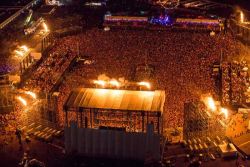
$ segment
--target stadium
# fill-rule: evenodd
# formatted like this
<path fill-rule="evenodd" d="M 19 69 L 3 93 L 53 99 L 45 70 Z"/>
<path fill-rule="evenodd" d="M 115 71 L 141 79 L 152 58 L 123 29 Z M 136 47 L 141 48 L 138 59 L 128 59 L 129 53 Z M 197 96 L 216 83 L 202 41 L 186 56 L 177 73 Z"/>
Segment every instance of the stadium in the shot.
<path fill-rule="evenodd" d="M 11 54 L 15 59 L 11 58 L 11 67 L 1 66 L 0 87 L 1 98 L 0 103 L 0 123 L 4 134 L 12 135 L 20 130 L 24 138 L 49 144 L 62 150 L 66 155 L 87 157 L 142 161 L 144 166 L 153 164 L 169 166 L 174 165 L 181 166 L 205 163 L 212 166 L 214 158 L 223 164 L 225 159 L 232 160 L 224 163 L 229 166 L 235 159 L 238 163 L 238 156 L 245 158 L 249 157 L 250 153 L 248 142 L 250 126 L 249 107 L 249 87 L 248 58 L 250 51 L 248 47 L 248 38 L 242 40 L 242 34 L 250 35 L 247 23 L 240 23 L 240 17 L 229 19 L 216 17 L 196 11 L 171 6 L 150 14 L 136 14 L 132 15 L 125 12 L 105 12 L 102 18 L 97 18 L 98 25 L 88 25 L 88 19 L 77 15 L 65 19 L 68 25 L 62 18 L 68 6 L 46 7 L 43 11 L 49 11 L 31 24 L 30 28 L 24 27 L 24 39 L 31 39 L 27 45 L 21 44 Z M 35 47 L 29 48 L 34 39 L 40 42 Z M 79 26 L 78 16 L 82 19 Z M 40 160 L 46 161 L 41 155 Z M 168 4 L 161 2 L 160 6 Z"/>

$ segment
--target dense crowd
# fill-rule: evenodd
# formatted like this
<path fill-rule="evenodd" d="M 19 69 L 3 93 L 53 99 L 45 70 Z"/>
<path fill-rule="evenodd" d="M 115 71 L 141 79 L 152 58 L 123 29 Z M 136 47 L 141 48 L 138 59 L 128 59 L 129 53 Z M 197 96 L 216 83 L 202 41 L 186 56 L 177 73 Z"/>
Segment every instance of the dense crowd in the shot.
<path fill-rule="evenodd" d="M 62 75 L 69 65 L 72 60 L 73 59 L 74 59 L 77 53 L 75 52 L 77 48 L 76 47 L 76 37 L 71 37 L 73 38 L 64 38 L 57 42 L 57 44 L 52 50 L 50 55 L 45 59 L 34 73 L 33 73 L 31 78 L 27 83 L 26 87 L 30 90 L 32 90 L 36 92 L 40 92 L 49 93 L 53 87 Z"/>
<path fill-rule="evenodd" d="M 240 45 L 230 34 L 218 34 L 214 36 L 210 36 L 206 33 L 192 32 L 155 31 L 115 30 L 108 32 L 96 29 L 86 31 L 84 34 L 77 35 L 78 39 L 74 36 L 66 37 L 64 40 L 68 39 L 72 42 L 66 46 L 71 48 L 72 54 L 77 54 L 75 47 L 79 43 L 81 57 L 87 57 L 91 64 L 78 63 L 65 78 L 59 89 L 60 94 L 58 103 L 60 120 L 63 124 L 63 116 L 62 107 L 71 90 L 76 87 L 92 87 L 91 81 L 98 78 L 99 74 L 105 74 L 110 77 L 117 79 L 121 77 L 132 81 L 135 79 L 134 70 L 139 65 L 146 62 L 155 68 L 152 77 L 148 79 L 152 84 L 154 89 L 165 90 L 166 94 L 165 109 L 164 115 L 165 127 L 181 126 L 183 123 L 183 115 L 184 103 L 199 99 L 201 94 L 210 93 L 216 97 L 218 93 L 215 88 L 214 80 L 211 76 L 211 65 L 216 62 L 220 61 L 221 50 L 228 57 L 232 57 L 239 53 Z M 59 43 L 57 47 L 63 50 L 65 45 Z"/>
<path fill-rule="evenodd" d="M 249 102 L 248 92 L 249 83 L 248 66 L 246 62 L 247 61 L 240 61 L 242 62 L 235 61 L 231 63 L 223 63 L 222 66 L 222 104 L 225 105 L 234 105 L 238 106 Z"/>

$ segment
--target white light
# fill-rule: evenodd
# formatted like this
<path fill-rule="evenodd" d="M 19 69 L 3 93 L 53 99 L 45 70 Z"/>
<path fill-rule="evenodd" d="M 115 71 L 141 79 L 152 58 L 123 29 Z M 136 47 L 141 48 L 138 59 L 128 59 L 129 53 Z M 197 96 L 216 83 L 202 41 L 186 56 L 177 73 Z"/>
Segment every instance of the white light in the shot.
<path fill-rule="evenodd" d="M 147 87 L 149 90 L 151 87 L 150 83 L 146 82 L 139 82 L 138 85 Z"/>
<path fill-rule="evenodd" d="M 240 22 L 243 23 L 244 23 L 244 15 L 242 11 L 240 13 Z"/>
<path fill-rule="evenodd" d="M 20 56 L 23 57 L 24 55 L 24 53 L 20 51 L 16 50 L 15 49 L 15 53 Z"/>
<path fill-rule="evenodd" d="M 120 87 L 120 84 L 117 80 L 113 79 L 110 81 L 109 82 L 110 84 L 117 87 Z"/>
<path fill-rule="evenodd" d="M 212 97 L 208 97 L 207 100 L 208 108 L 212 110 L 212 111 L 216 111 L 216 106 L 214 101 Z"/>
<path fill-rule="evenodd" d="M 47 32 L 49 31 L 48 27 L 45 22 L 44 24 L 43 22 L 44 31 Z"/>
<path fill-rule="evenodd" d="M 224 114 L 224 115 L 227 120 L 228 116 L 228 110 L 225 108 L 221 108 L 221 113 Z"/>
<path fill-rule="evenodd" d="M 25 94 L 27 94 L 31 96 L 32 98 L 36 99 L 36 94 L 35 93 L 30 91 L 26 91 Z"/>
<path fill-rule="evenodd" d="M 102 80 L 94 80 L 94 84 L 100 85 L 100 86 L 104 87 L 106 84 L 106 82 Z"/>
<path fill-rule="evenodd" d="M 22 49 L 26 52 L 28 52 L 29 49 L 28 48 L 26 45 L 24 45 L 20 47 Z"/>
<path fill-rule="evenodd" d="M 27 106 L 27 103 L 25 99 L 24 99 L 20 96 L 18 96 L 17 99 L 25 106 Z"/>

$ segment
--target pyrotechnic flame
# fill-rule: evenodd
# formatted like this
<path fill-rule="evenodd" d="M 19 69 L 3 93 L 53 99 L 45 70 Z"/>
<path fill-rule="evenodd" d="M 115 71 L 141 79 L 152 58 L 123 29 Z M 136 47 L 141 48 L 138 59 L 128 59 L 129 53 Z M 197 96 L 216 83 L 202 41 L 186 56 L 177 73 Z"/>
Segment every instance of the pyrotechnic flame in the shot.
<path fill-rule="evenodd" d="M 100 86 L 104 87 L 106 84 L 106 82 L 102 80 L 94 80 L 94 84 L 100 85 Z"/>
<path fill-rule="evenodd" d="M 228 116 L 228 110 L 225 108 L 221 108 L 221 113 L 224 114 L 224 115 L 227 120 Z"/>
<path fill-rule="evenodd" d="M 105 74 L 100 74 L 102 75 L 99 75 L 97 79 L 100 80 L 107 81 L 111 79 Z"/>
<path fill-rule="evenodd" d="M 117 80 L 113 79 L 109 81 L 110 84 L 117 87 L 120 87 L 120 84 Z"/>
<path fill-rule="evenodd" d="M 244 23 L 244 15 L 242 11 L 240 13 L 240 22 L 243 23 Z"/>
<path fill-rule="evenodd" d="M 212 97 L 207 97 L 207 106 L 210 110 L 211 108 L 211 111 L 216 111 L 216 107 L 215 102 Z"/>
<path fill-rule="evenodd" d="M 27 94 L 31 96 L 32 98 L 36 99 L 36 94 L 35 93 L 30 91 L 26 91 L 25 94 Z"/>
<path fill-rule="evenodd" d="M 24 56 L 24 53 L 20 51 L 16 50 L 15 49 L 15 53 L 20 56 L 22 56 L 20 57 Z"/>
<path fill-rule="evenodd" d="M 43 25 L 45 32 L 48 32 L 49 30 L 47 25 L 45 24 L 47 23 L 43 23 Z"/>
<path fill-rule="evenodd" d="M 29 49 L 28 48 L 26 45 L 24 45 L 20 47 L 22 49 L 26 52 L 28 52 Z"/>
<path fill-rule="evenodd" d="M 25 106 L 27 106 L 27 103 L 25 99 L 24 99 L 20 96 L 18 96 L 17 99 Z"/>
<path fill-rule="evenodd" d="M 147 87 L 149 90 L 151 87 L 150 83 L 146 82 L 139 82 L 138 85 Z"/>

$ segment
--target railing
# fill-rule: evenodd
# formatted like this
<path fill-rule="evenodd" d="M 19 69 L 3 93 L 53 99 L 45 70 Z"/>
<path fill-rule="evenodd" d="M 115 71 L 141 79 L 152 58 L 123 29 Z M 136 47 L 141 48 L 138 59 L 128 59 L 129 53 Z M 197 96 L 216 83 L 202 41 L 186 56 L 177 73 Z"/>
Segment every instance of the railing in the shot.
<path fill-rule="evenodd" d="M 43 0 L 34 0 L 32 1 L 26 5 L 21 9 L 19 10 L 7 19 L 0 24 L 0 29 L 2 29 L 11 22 L 15 19 L 23 12 L 24 12 L 24 10 L 28 9 L 37 3 L 38 3 Z"/>

